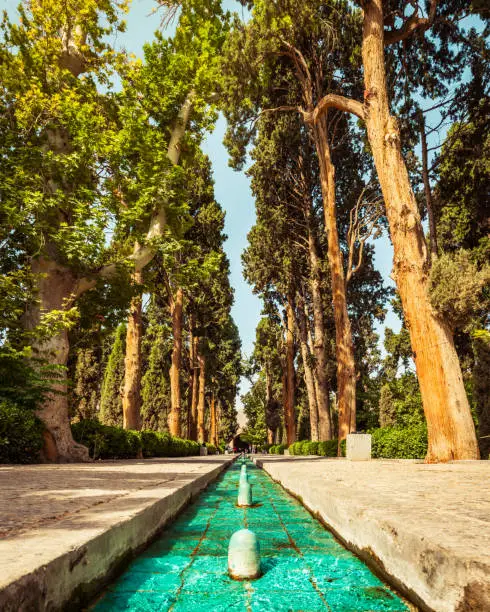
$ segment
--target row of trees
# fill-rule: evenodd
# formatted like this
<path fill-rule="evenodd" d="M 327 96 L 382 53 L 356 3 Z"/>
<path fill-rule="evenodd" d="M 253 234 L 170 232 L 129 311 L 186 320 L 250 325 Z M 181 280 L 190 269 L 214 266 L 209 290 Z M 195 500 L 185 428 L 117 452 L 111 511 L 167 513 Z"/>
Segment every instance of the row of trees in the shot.
<path fill-rule="evenodd" d="M 21 6 L 19 24 L 3 18 L 0 50 L 1 244 L 2 357 L 15 381 L 15 368 L 33 383 L 36 409 L 46 428 L 45 456 L 62 460 L 86 459 L 86 450 L 73 442 L 69 424 L 67 365 L 74 378 L 73 409 L 81 412 L 100 401 L 106 419 L 121 419 L 126 427 L 166 423 L 155 397 L 169 393 L 168 426 L 171 433 L 205 438 L 204 401 L 209 394 L 210 429 L 215 429 L 217 403 L 233 427 L 233 400 L 239 375 L 238 336 L 229 314 L 232 298 L 223 251 L 222 213 L 213 198 L 209 164 L 200 151 L 200 142 L 221 108 L 230 123 L 226 140 L 234 166 L 243 166 L 248 145 L 253 145 L 252 183 L 258 214 L 244 258 L 246 276 L 264 300 L 266 318 L 259 324 L 254 367 L 261 369 L 265 395 L 264 419 L 271 441 L 283 421 L 288 443 L 295 440 L 307 423 L 312 438 L 340 437 L 368 422 L 376 397 L 376 320 L 382 320 L 389 292 L 373 265 L 373 252 L 367 241 L 386 224 L 394 247 L 394 274 L 404 328 L 393 345 L 410 345 L 429 434 L 428 461 L 477 458 L 478 443 L 465 385 L 470 379 L 479 414 L 480 439 L 488 426 L 488 392 L 481 376 L 489 355 L 485 302 L 488 276 L 488 230 L 484 199 L 488 189 L 488 68 L 484 10 L 465 1 L 428 0 L 423 7 L 408 0 L 322 1 L 242 0 L 252 14 L 246 24 L 224 12 L 218 0 L 162 1 L 168 18 L 177 18 L 176 35 L 147 44 L 144 62 L 134 61 L 108 42 L 124 29 L 125 0 L 69 0 L 61 6 L 54 0 L 33 0 Z M 435 159 L 429 148 L 441 126 L 433 125 L 436 110 L 444 127 L 452 123 L 444 146 Z M 58 374 L 56 386 L 46 393 L 35 359 Z M 121 358 L 108 350 L 114 330 L 126 318 L 126 332 L 119 328 L 113 350 L 125 343 L 124 378 L 121 373 Z M 478 21 L 478 28 L 465 26 L 468 18 Z M 83 381 L 95 379 L 91 394 Z M 115 396 L 122 380 L 122 402 Z M 335 411 L 331 405 L 332 390 L 336 391 Z M 107 362 L 105 381 L 99 370 Z M 420 142 L 420 160 L 413 151 Z"/>
<path fill-rule="evenodd" d="M 230 123 L 228 143 L 234 164 L 243 165 L 247 144 L 254 143 L 251 173 L 258 220 L 249 236 L 250 244 L 244 257 L 245 275 L 264 300 L 266 317 L 258 327 L 254 362 L 262 374 L 244 401 L 255 427 L 267 427 L 270 442 L 278 423 L 274 413 L 282 400 L 287 445 L 297 439 L 303 411 L 295 414 L 295 357 L 295 346 L 300 354 L 301 384 L 306 390 L 310 439 L 330 439 L 335 431 L 328 395 L 335 389 L 338 441 L 367 421 L 355 411 L 366 404 L 366 390 L 374 386 L 378 398 L 384 385 L 384 412 L 396 377 L 386 381 L 386 368 L 375 358 L 373 321 L 381 317 L 388 293 L 372 266 L 372 253 L 365 241 L 386 223 L 394 250 L 393 272 L 404 326 L 399 336 L 388 332 L 387 345 L 408 345 L 415 367 L 428 430 L 428 462 L 479 458 L 479 448 L 464 379 L 473 386 L 470 397 L 478 409 L 480 446 L 488 456 L 488 402 L 480 369 L 488 360 L 489 335 L 485 329 L 488 300 L 488 239 L 484 209 L 488 202 L 488 120 L 482 115 L 488 107 L 488 50 L 484 23 L 487 16 L 473 5 L 432 0 L 421 7 L 410 2 L 373 0 L 358 3 L 307 1 L 300 6 L 288 0 L 247 2 L 253 13 L 248 24 L 236 24 L 227 46 L 226 112 Z M 445 143 L 436 156 L 430 154 L 430 141 L 452 121 Z M 363 380 L 365 361 L 371 363 L 369 381 Z M 264 408 L 262 422 L 256 417 L 261 395 Z M 428 219 L 429 232 L 425 234 L 422 219 Z M 413 384 L 413 377 L 407 377 L 406 392 Z M 275 371 L 276 396 L 270 372 Z M 421 146 L 420 160 L 413 150 Z M 471 78 L 463 73 L 470 65 Z"/>
<path fill-rule="evenodd" d="M 34 372 L 49 365 L 54 384 L 33 373 L 32 378 L 46 381 L 36 387 L 31 404 L 45 425 L 45 459 L 63 461 L 86 460 L 87 450 L 73 441 L 69 417 L 99 417 L 105 422 L 136 429 L 146 427 L 217 443 L 219 422 L 222 436 L 229 437 L 236 429 L 235 397 L 240 373 L 240 340 L 230 312 L 234 295 L 228 281 L 229 265 L 223 250 L 224 213 L 214 199 L 210 163 L 200 150 L 201 139 L 217 118 L 215 85 L 219 74 L 219 52 L 227 32 L 227 18 L 216 1 L 182 7 L 174 37 L 159 36 L 144 48 L 144 61 L 135 60 L 109 43 L 124 27 L 125 0 L 70 0 L 62 5 L 55 1 L 35 0 L 19 6 L 19 20 L 4 14 L 0 50 L 1 158 L 0 175 L 1 239 L 2 359 L 11 371 L 22 367 Z"/>

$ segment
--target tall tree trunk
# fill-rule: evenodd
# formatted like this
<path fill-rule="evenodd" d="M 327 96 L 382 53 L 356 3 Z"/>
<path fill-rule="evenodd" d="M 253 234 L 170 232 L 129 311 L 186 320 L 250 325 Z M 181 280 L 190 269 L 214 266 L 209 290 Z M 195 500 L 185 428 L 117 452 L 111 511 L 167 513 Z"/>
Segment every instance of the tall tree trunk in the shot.
<path fill-rule="evenodd" d="M 401 299 L 412 346 L 428 429 L 429 446 L 426 461 L 431 462 L 479 458 L 479 454 L 474 425 L 465 391 L 452 333 L 447 325 L 436 316 L 430 305 L 427 289 L 427 251 L 418 209 L 401 152 L 399 135 L 395 119 L 390 116 L 385 74 L 382 0 L 371 0 L 364 3 L 363 56 L 365 87 L 367 94 L 366 127 L 385 203 L 394 251 L 394 276 Z"/>
<path fill-rule="evenodd" d="M 351 327 L 347 309 L 346 289 L 342 253 L 340 247 L 337 228 L 335 193 L 335 170 L 331 161 L 330 150 L 327 135 L 326 115 L 323 115 L 313 129 L 315 143 L 319 160 L 321 184 L 326 231 L 328 244 L 328 259 L 331 276 L 333 304 L 336 335 L 337 387 L 339 418 L 338 436 L 339 444 L 338 452 L 340 457 L 340 443 L 348 434 L 356 430 L 356 380 L 354 354 Z"/>
<path fill-rule="evenodd" d="M 141 403 L 140 383 L 141 381 L 141 351 L 142 329 L 142 299 L 141 294 L 132 298 L 128 317 L 126 343 L 125 366 L 124 384 L 122 400 L 123 408 L 123 425 L 124 429 L 128 429 L 139 430 L 141 426 L 141 417 L 140 413 Z M 137 284 L 142 284 L 142 270 L 135 270 L 133 274 L 133 282 Z"/>
<path fill-rule="evenodd" d="M 275 436 L 275 429 L 271 425 L 274 416 L 276 415 L 271 414 L 272 409 L 273 405 L 273 395 L 272 378 L 270 370 L 270 363 L 266 361 L 265 366 L 266 390 L 266 415 L 267 437 L 267 444 L 274 444 Z"/>
<path fill-rule="evenodd" d="M 192 378 L 191 395 L 189 417 L 189 439 L 192 440 L 197 441 L 197 422 L 199 386 L 199 375 L 198 352 L 199 338 L 191 333 L 191 358 Z"/>
<path fill-rule="evenodd" d="M 422 164 L 422 172 L 426 205 L 429 223 L 429 234 L 431 258 L 436 259 L 438 255 L 437 233 L 430 182 L 428 163 L 428 151 L 425 127 L 425 121 L 423 113 L 420 110 L 419 119 L 419 126 L 421 138 Z"/>
<path fill-rule="evenodd" d="M 295 379 L 294 356 L 294 312 L 293 297 L 289 295 L 286 308 L 287 314 L 286 345 L 286 368 L 287 374 L 286 385 L 286 399 L 285 422 L 287 437 L 287 444 L 289 445 L 296 441 L 296 430 L 295 407 L 294 403 L 295 399 Z"/>
<path fill-rule="evenodd" d="M 314 338 L 313 349 L 316 362 L 315 371 L 317 384 L 318 432 L 319 440 L 330 440 L 332 436 L 327 373 L 327 363 L 325 347 L 325 332 L 323 310 L 323 304 L 321 288 L 321 268 L 316 243 L 311 224 L 311 203 L 308 203 L 307 219 L 309 256 L 310 262 L 310 286 L 313 308 Z"/>
<path fill-rule="evenodd" d="M 217 421 L 217 417 L 216 400 L 214 390 L 211 395 L 210 404 L 210 442 L 217 447 L 218 445 Z"/>
<path fill-rule="evenodd" d="M 206 438 L 205 425 L 205 395 L 206 373 L 205 368 L 206 364 L 205 357 L 198 352 L 197 357 L 199 368 L 199 389 L 197 409 L 197 438 L 199 443 L 204 443 Z"/>
<path fill-rule="evenodd" d="M 305 381 L 307 392 L 309 409 L 310 431 L 310 436 L 312 441 L 319 441 L 319 415 L 316 389 L 313 372 L 311 365 L 311 357 L 308 345 L 308 337 L 305 312 L 304 311 L 303 297 L 298 295 L 297 324 L 302 359 L 305 375 Z"/>
<path fill-rule="evenodd" d="M 183 303 L 183 290 L 178 287 L 175 298 L 171 303 L 171 312 L 173 339 L 173 347 L 171 360 L 170 377 L 171 399 L 171 407 L 168 422 L 170 435 L 181 437 L 181 394 L 180 377 L 182 346 L 182 325 Z"/>
<path fill-rule="evenodd" d="M 53 393 L 48 394 L 42 406 L 36 413 L 45 426 L 42 456 L 45 461 L 56 462 L 76 462 L 89 460 L 88 449 L 73 440 L 68 413 L 67 376 L 67 367 L 69 348 L 68 330 L 64 329 L 44 340 L 34 341 L 33 346 L 36 356 L 45 360 L 50 364 L 61 367 L 57 373 L 58 381 L 53 386 Z M 36 276 L 38 301 L 30 305 L 27 311 L 25 323 L 27 329 L 33 330 L 41 321 L 43 314 L 56 310 L 64 310 L 70 307 L 74 300 L 74 292 L 78 281 L 70 270 L 47 258 L 40 257 L 32 262 L 32 271 Z"/>

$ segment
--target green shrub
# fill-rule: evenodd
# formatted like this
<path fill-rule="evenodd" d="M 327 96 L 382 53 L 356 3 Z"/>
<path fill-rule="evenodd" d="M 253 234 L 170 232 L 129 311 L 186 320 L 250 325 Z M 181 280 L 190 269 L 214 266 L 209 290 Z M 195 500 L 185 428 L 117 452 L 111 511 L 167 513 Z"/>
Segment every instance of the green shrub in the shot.
<path fill-rule="evenodd" d="M 103 425 L 99 421 L 92 419 L 72 424 L 72 430 L 75 440 L 87 446 L 91 457 L 95 459 L 119 459 L 136 458 L 141 451 L 144 457 L 175 457 L 199 455 L 199 443 L 174 437 L 165 432 L 146 431 L 138 432 L 110 426 Z"/>
<path fill-rule="evenodd" d="M 279 454 L 283 455 L 284 454 L 284 450 L 288 447 L 285 445 L 280 444 L 278 445 L 272 445 L 269 449 L 269 454 Z"/>
<path fill-rule="evenodd" d="M 419 424 L 409 427 L 387 427 L 370 430 L 372 437 L 372 456 L 375 458 L 391 458 L 420 459 L 424 458 L 427 452 L 427 428 L 425 424 Z"/>
<path fill-rule="evenodd" d="M 337 451 L 338 441 L 335 439 L 333 440 L 319 442 L 309 441 L 301 441 L 293 443 L 289 447 L 289 451 L 291 455 L 317 455 L 329 457 L 337 457 Z M 344 439 L 341 443 L 342 456 L 345 456 L 345 449 L 346 443 Z"/>
<path fill-rule="evenodd" d="M 311 441 L 304 445 L 303 444 L 303 448 L 307 451 L 306 452 L 305 454 L 310 455 L 318 455 L 318 450 L 319 442 L 315 441 Z"/>
<path fill-rule="evenodd" d="M 208 455 L 213 455 L 217 454 L 217 450 L 216 446 L 210 443 L 206 443 L 206 446 Z"/>
<path fill-rule="evenodd" d="M 95 459 L 125 459 L 137 457 L 141 449 L 141 444 L 140 433 L 135 431 L 104 425 L 95 419 L 88 419 L 72 424 L 72 431 L 74 439 L 78 442 L 88 447 L 90 456 Z"/>
<path fill-rule="evenodd" d="M 33 463 L 39 461 L 39 454 L 43 445 L 43 432 L 44 428 L 42 423 L 35 415 L 33 411 L 25 408 L 21 408 L 7 401 L 0 401 L 0 463 L 22 463 L 20 464 Z"/>

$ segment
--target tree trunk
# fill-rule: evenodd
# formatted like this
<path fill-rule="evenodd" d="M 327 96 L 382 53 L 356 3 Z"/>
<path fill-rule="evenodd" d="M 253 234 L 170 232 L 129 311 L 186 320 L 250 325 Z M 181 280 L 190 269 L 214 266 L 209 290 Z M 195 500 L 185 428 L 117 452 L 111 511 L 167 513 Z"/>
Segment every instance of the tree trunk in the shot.
<path fill-rule="evenodd" d="M 305 314 L 303 300 L 302 296 L 298 296 L 297 321 L 297 326 L 299 334 L 300 347 L 305 375 L 305 381 L 307 392 L 309 409 L 310 431 L 310 437 L 312 441 L 319 441 L 319 415 L 316 388 L 312 370 L 311 363 L 311 357 L 308 345 L 308 338 Z"/>
<path fill-rule="evenodd" d="M 217 447 L 218 445 L 217 422 L 217 417 L 216 402 L 214 390 L 211 395 L 210 406 L 210 442 Z"/>
<path fill-rule="evenodd" d="M 428 429 L 429 444 L 426 462 L 432 462 L 467 459 L 477 459 L 479 455 L 475 431 L 451 331 L 445 323 L 437 318 L 430 305 L 427 289 L 427 250 L 417 205 L 410 183 L 405 163 L 401 154 L 400 141 L 395 119 L 390 116 L 385 74 L 382 0 L 371 0 L 364 3 L 363 54 L 365 88 L 368 93 L 366 119 L 367 132 L 385 203 L 394 251 L 394 276 L 401 299 L 407 326 L 409 330 Z"/>
<path fill-rule="evenodd" d="M 123 429 L 139 430 L 141 426 L 140 410 L 141 404 L 140 384 L 141 380 L 141 351 L 142 329 L 142 298 L 140 294 L 131 299 L 127 328 L 125 363 L 125 373 L 122 402 L 123 406 Z M 135 270 L 133 274 L 133 283 L 142 284 L 142 270 Z"/>
<path fill-rule="evenodd" d="M 273 405 L 273 396 L 272 379 L 270 371 L 270 363 L 266 361 L 265 366 L 266 392 L 266 415 L 267 437 L 267 444 L 274 444 L 275 434 L 275 429 L 271 425 L 273 418 L 277 416 L 272 414 L 271 413 Z"/>
<path fill-rule="evenodd" d="M 205 386 L 206 382 L 205 375 L 205 357 L 198 352 L 197 354 L 197 358 L 199 366 L 199 388 L 197 410 L 197 438 L 199 443 L 205 443 Z"/>
<path fill-rule="evenodd" d="M 325 347 L 325 333 L 321 287 L 321 271 L 316 242 L 311 225 L 311 204 L 309 202 L 307 216 L 309 256 L 310 262 L 310 288 L 312 297 L 314 330 L 314 340 L 313 347 L 316 364 L 315 369 L 317 392 L 318 422 L 318 440 L 328 440 L 332 438 L 330 409 L 329 402 L 329 392 L 327 374 L 327 363 Z"/>
<path fill-rule="evenodd" d="M 170 377 L 171 399 L 171 408 L 168 420 L 169 430 L 170 434 L 177 437 L 181 437 L 181 396 L 180 377 L 182 346 L 182 324 L 183 302 L 183 290 L 178 288 L 175 298 L 171 304 L 172 331 L 173 333 L 173 348 L 171 360 Z"/>
<path fill-rule="evenodd" d="M 295 398 L 295 379 L 294 356 L 294 317 L 293 300 L 292 296 L 288 296 L 287 309 L 286 352 L 286 369 L 287 373 L 286 384 L 286 389 L 285 422 L 288 446 L 296 441 L 296 429 L 295 408 L 294 404 Z"/>
<path fill-rule="evenodd" d="M 48 394 L 43 405 L 37 412 L 45 427 L 42 456 L 45 461 L 56 462 L 76 462 L 89 460 L 88 449 L 74 441 L 72 436 L 68 412 L 67 377 L 66 365 L 68 360 L 69 346 L 68 330 L 64 329 L 43 341 L 36 341 L 33 347 L 37 357 L 44 359 L 50 364 L 60 366 L 59 379 L 53 387 L 53 393 Z M 38 301 L 30 306 L 26 315 L 26 328 L 32 330 L 40 323 L 43 314 L 56 310 L 66 310 L 74 300 L 73 294 L 77 281 L 70 270 L 47 258 L 38 258 L 32 262 L 32 272 L 36 275 L 38 286 Z"/>
<path fill-rule="evenodd" d="M 432 259 L 436 259 L 438 255 L 437 235 L 437 231 L 434 213 L 428 166 L 428 151 L 425 127 L 425 121 L 423 113 L 420 111 L 419 119 L 421 140 L 422 160 L 422 172 L 426 205 L 429 223 L 429 229 L 430 251 Z"/>
<path fill-rule="evenodd" d="M 335 186 L 335 170 L 331 161 L 330 150 L 327 135 L 326 116 L 323 115 L 313 129 L 315 143 L 319 160 L 321 185 L 328 246 L 328 259 L 331 278 L 336 336 L 337 379 L 337 389 L 339 416 L 338 438 L 339 442 L 339 448 L 338 452 L 340 457 L 340 443 L 348 434 L 356 430 L 356 382 L 354 352 L 350 322 L 347 309 L 346 286 L 343 265 L 343 260 L 339 242 L 336 217 Z"/>
<path fill-rule="evenodd" d="M 192 440 L 197 441 L 197 412 L 199 388 L 199 375 L 198 352 L 199 338 L 191 332 L 191 336 L 190 340 L 191 344 L 191 361 L 192 375 L 191 396 L 189 416 L 189 439 Z"/>

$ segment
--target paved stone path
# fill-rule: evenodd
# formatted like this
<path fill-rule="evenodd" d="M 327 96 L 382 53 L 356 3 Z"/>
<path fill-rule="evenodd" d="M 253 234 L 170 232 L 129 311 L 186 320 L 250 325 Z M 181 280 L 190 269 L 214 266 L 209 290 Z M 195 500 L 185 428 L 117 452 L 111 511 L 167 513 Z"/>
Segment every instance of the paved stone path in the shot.
<path fill-rule="evenodd" d="M 90 464 L 16 466 L 0 466 L 0 608 L 2 612 L 28 610 L 59 609 L 76 588 L 103 580 L 113 567 L 145 543 L 197 493 L 217 476 L 234 458 L 230 456 L 177 458 L 118 461 L 103 461 Z"/>
<path fill-rule="evenodd" d="M 469 611 L 482 612 L 490 609 L 490 461 L 430 465 L 409 461 L 378 460 L 366 462 L 351 462 L 341 459 L 290 457 L 260 457 L 256 460 L 272 477 L 293 493 L 301 497 L 304 503 L 323 518 L 347 544 L 365 557 L 374 558 L 380 568 L 406 588 L 405 592 L 414 594 L 420 605 L 438 612 Z"/>
<path fill-rule="evenodd" d="M 102 461 L 91 464 L 44 465 L 20 466 L 0 466 L 0 538 L 8 537 L 43 526 L 54 525 L 57 521 L 70 517 L 74 518 L 78 513 L 98 505 L 110 503 L 133 492 L 152 487 L 172 486 L 190 481 L 208 467 L 222 462 L 223 458 L 210 456 L 169 459 L 158 459 L 115 461 Z"/>

